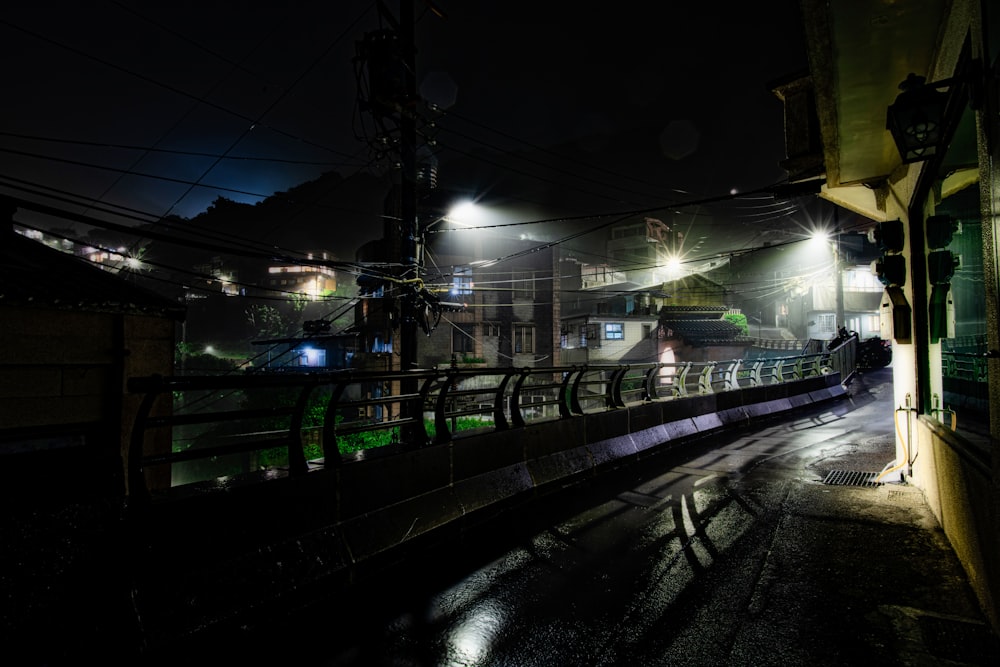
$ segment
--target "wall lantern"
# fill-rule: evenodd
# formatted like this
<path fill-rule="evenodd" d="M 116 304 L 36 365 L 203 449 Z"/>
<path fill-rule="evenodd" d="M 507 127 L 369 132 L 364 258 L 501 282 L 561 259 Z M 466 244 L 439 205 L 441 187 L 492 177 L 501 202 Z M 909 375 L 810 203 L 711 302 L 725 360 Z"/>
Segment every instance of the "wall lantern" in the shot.
<path fill-rule="evenodd" d="M 899 85 L 901 92 L 887 111 L 886 127 L 891 133 L 904 163 L 911 163 L 929 159 L 945 148 L 950 139 L 947 124 L 954 121 L 950 105 L 964 95 L 973 109 L 978 108 L 981 67 L 978 59 L 967 60 L 961 72 L 954 77 L 927 84 L 925 77 L 911 73 Z"/>
<path fill-rule="evenodd" d="M 939 87 L 949 85 L 949 80 L 933 84 L 925 84 L 925 78 L 911 72 L 899 86 L 902 91 L 887 111 L 887 128 L 891 133 L 904 163 L 910 163 L 928 159 L 937 153 L 941 146 L 944 138 L 943 127 L 945 112 L 949 97 L 947 93 L 940 91 Z"/>

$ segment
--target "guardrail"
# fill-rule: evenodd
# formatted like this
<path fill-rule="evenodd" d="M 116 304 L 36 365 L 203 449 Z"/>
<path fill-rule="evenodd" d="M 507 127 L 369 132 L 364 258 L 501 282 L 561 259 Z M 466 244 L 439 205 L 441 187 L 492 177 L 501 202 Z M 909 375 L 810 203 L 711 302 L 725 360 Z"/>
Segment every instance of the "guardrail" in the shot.
<path fill-rule="evenodd" d="M 640 404 L 787 382 L 836 371 L 842 371 L 853 344 L 836 349 L 785 357 L 722 361 L 521 368 L 453 368 L 404 372 L 344 371 L 234 375 L 214 377 L 142 377 L 129 380 L 128 391 L 143 395 L 135 420 L 127 460 L 128 493 L 133 503 L 151 499 L 151 494 L 180 486 L 206 483 L 222 488 L 240 476 L 255 475 L 258 480 L 304 475 L 314 468 L 337 466 L 369 456 L 416 449 L 432 443 L 448 443 L 460 432 L 471 434 L 520 428 L 536 420 L 563 419 Z"/>

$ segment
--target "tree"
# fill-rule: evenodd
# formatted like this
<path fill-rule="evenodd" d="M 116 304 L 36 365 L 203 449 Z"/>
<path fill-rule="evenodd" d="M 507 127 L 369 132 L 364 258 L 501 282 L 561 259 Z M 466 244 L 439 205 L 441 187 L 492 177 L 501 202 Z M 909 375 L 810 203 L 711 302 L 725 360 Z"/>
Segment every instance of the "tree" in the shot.
<path fill-rule="evenodd" d="M 749 330 L 747 318 L 744 314 L 729 313 L 724 315 L 723 319 L 739 326 L 741 335 L 747 335 Z"/>

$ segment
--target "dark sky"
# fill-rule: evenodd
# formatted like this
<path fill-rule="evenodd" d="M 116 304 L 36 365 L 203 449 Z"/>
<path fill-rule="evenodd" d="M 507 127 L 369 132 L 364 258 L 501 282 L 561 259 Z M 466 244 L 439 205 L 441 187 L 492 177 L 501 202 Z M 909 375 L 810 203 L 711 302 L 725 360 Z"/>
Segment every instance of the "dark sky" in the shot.
<path fill-rule="evenodd" d="M 423 97 L 448 106 L 440 116 L 422 110 L 421 136 L 434 140 L 442 185 L 524 202 L 520 220 L 629 210 L 755 189 L 783 178 L 782 103 L 768 90 L 768 82 L 805 68 L 805 52 L 796 0 L 754 3 L 691 3 L 467 2 L 439 0 L 433 5 L 416 1 L 417 80 Z M 65 207 L 55 197 L 134 208 L 153 218 L 170 213 L 192 218 L 220 196 L 249 204 L 330 171 L 384 173 L 391 160 L 378 160 L 364 139 L 374 135 L 370 116 L 359 111 L 356 46 L 366 33 L 383 26 L 375 3 L 363 1 L 260 3 L 97 0 L 91 3 L 15 3 L 0 16 L 0 48 L 5 66 L 5 91 L 0 109 L 0 191 Z M 745 201 L 746 220 L 774 221 L 795 208 L 759 198 Z M 398 15 L 398 2 L 389 1 L 389 13 Z"/>

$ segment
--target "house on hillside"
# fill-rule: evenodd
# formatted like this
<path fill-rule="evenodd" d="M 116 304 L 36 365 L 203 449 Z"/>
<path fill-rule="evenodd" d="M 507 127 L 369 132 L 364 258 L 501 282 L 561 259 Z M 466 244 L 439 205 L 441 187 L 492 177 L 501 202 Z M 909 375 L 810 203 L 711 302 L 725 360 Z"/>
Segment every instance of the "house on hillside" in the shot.
<path fill-rule="evenodd" d="M 667 296 L 656 288 L 645 288 L 630 282 L 595 282 L 592 267 L 582 266 L 572 260 L 561 261 L 562 297 L 560 327 L 560 345 L 563 362 L 567 364 L 637 363 L 658 361 L 658 312 Z M 610 272 L 608 276 L 623 277 L 622 273 Z"/>
<path fill-rule="evenodd" d="M 587 290 L 565 290 L 560 331 L 564 363 L 578 364 L 671 362 L 719 360 L 742 357 L 750 343 L 739 326 L 724 318 L 732 310 L 726 302 L 729 292 L 724 286 L 706 277 L 694 274 L 650 288 L 624 283 Z"/>
<path fill-rule="evenodd" d="M 73 489 L 99 488 L 108 493 L 120 493 L 124 461 L 140 396 L 128 394 L 126 383 L 131 376 L 172 375 L 177 325 L 186 317 L 182 304 L 151 292 L 82 259 L 33 241 L 14 231 L 17 203 L 8 200 L 3 210 L 9 225 L 0 249 L 0 458 L 7 488 L 28 488 L 43 493 L 73 493 Z M 169 452 L 169 434 L 151 446 Z"/>

